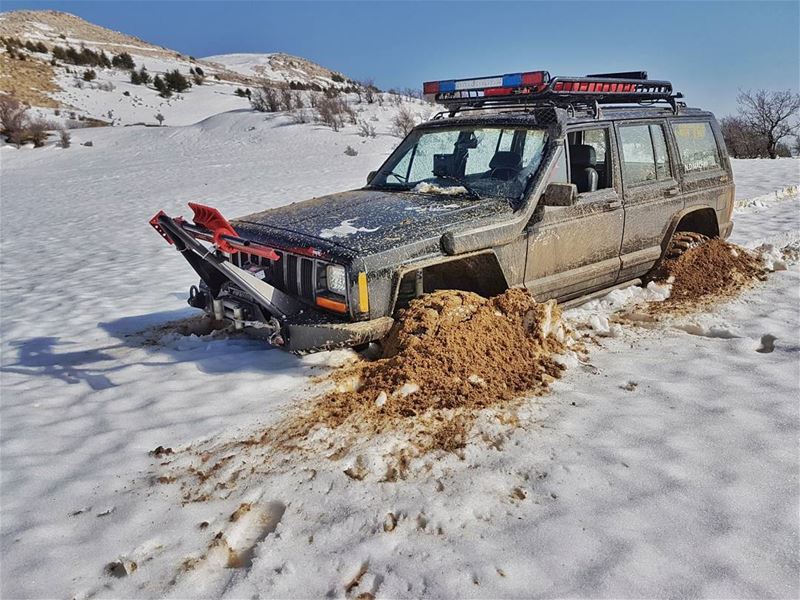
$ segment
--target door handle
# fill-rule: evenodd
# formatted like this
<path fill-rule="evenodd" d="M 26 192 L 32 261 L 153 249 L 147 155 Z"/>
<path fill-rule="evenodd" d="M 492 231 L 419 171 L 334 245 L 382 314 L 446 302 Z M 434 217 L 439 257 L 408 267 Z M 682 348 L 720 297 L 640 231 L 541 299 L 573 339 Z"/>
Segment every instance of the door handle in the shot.
<path fill-rule="evenodd" d="M 679 194 L 680 192 L 680 188 L 678 187 L 673 187 L 675 188 L 670 188 L 665 191 L 666 195 L 671 196 L 675 196 Z"/>
<path fill-rule="evenodd" d="M 607 208 L 612 209 L 616 209 L 621 207 L 622 205 L 620 200 L 610 200 L 607 205 Z"/>

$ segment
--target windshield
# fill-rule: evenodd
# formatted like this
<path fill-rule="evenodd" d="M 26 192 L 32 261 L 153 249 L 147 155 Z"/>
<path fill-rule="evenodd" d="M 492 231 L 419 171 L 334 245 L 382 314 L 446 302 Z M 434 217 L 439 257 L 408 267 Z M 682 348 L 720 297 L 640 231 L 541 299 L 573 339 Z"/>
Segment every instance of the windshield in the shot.
<path fill-rule="evenodd" d="M 529 180 L 535 173 L 541 161 L 547 135 L 542 129 L 464 126 L 456 129 L 419 130 L 413 133 L 404 142 L 371 181 L 369 187 L 407 190 L 422 193 L 435 193 L 447 195 L 467 195 L 475 197 L 503 197 L 514 201 L 522 197 Z"/>

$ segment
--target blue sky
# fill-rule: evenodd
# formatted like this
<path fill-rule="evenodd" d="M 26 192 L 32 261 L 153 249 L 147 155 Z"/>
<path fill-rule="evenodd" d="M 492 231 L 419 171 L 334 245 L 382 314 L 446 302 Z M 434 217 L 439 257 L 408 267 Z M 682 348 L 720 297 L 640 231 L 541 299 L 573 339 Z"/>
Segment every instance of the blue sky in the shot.
<path fill-rule="evenodd" d="M 708 108 L 722 115 L 735 111 L 738 88 L 798 89 L 800 85 L 800 2 L 388 2 L 104 1 L 2 1 L 2 9 L 54 9 L 70 12 L 91 21 L 197 57 L 223 53 L 281 51 L 305 57 L 357 79 L 372 77 L 380 87 L 419 87 L 423 80 L 489 75 L 526 70 L 548 69 L 552 74 L 577 75 L 603 71 L 646 69 L 651 77 L 668 79 L 686 95 L 688 104 Z"/>

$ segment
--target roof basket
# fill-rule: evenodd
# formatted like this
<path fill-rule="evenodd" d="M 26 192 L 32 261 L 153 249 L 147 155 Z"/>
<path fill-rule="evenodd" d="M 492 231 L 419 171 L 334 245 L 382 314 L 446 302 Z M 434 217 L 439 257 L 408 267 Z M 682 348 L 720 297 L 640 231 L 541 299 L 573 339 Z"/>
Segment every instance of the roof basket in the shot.
<path fill-rule="evenodd" d="M 489 108 L 517 106 L 585 106 L 597 108 L 605 104 L 634 104 L 666 102 L 677 112 L 677 99 L 682 98 L 682 94 L 674 92 L 670 81 L 649 80 L 645 71 L 596 74 L 583 77 L 551 77 L 547 71 L 537 71 L 482 78 L 426 82 L 423 87 L 426 97 L 448 108 L 451 114 L 463 109 Z"/>

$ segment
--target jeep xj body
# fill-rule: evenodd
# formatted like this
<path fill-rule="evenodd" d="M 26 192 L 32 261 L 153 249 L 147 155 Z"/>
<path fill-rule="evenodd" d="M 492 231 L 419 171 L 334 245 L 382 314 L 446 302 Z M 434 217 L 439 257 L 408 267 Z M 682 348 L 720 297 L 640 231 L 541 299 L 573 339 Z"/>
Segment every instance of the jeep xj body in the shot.
<path fill-rule="evenodd" d="M 383 338 L 393 324 L 394 314 L 414 297 L 439 289 L 461 289 L 492 296 L 514 286 L 526 286 L 538 300 L 571 301 L 645 277 L 665 254 L 675 231 L 684 231 L 725 238 L 731 233 L 734 188 L 730 163 L 717 122 L 711 113 L 679 105 L 668 82 L 653 82 L 643 73 L 610 74 L 578 78 L 550 78 L 546 71 L 466 82 L 434 82 L 424 87 L 450 110 L 415 128 L 363 187 L 226 221 L 215 209 L 194 204 L 194 223 L 159 213 L 150 223 L 183 254 L 202 279 L 190 292 L 189 304 L 261 335 L 292 352 L 360 345 Z M 631 104 L 664 100 L 667 106 Z M 510 86 L 496 86 L 512 77 Z"/>

